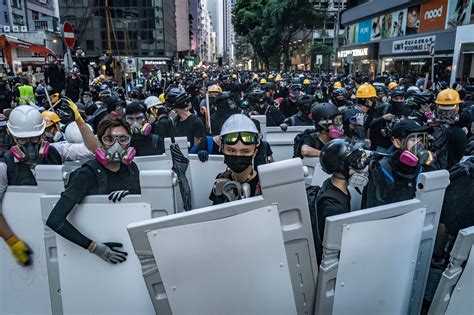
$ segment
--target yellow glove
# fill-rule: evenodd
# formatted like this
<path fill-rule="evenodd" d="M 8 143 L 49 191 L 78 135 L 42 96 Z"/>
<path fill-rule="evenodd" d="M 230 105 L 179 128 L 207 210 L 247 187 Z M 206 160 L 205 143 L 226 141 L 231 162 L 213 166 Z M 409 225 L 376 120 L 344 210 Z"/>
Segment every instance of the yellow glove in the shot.
<path fill-rule="evenodd" d="M 30 265 L 31 261 L 30 255 L 32 254 L 32 253 L 26 243 L 20 240 L 18 240 L 14 235 L 6 240 L 6 242 L 9 246 L 18 263 L 24 266 Z"/>
<path fill-rule="evenodd" d="M 82 126 L 85 123 L 82 117 L 79 112 L 77 105 L 70 99 L 66 97 L 63 99 L 65 99 L 69 107 L 73 113 L 74 115 L 75 120 L 78 126 Z"/>

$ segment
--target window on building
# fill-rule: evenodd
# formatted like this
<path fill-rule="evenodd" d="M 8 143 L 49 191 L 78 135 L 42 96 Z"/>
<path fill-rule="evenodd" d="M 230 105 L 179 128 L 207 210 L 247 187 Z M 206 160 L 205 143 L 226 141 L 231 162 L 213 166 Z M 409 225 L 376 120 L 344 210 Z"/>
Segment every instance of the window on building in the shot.
<path fill-rule="evenodd" d="M 8 12 L 4 12 L 4 19 L 6 24 L 10 24 Z"/>
<path fill-rule="evenodd" d="M 15 26 L 16 25 L 23 25 L 23 16 L 15 14 L 12 14 Z"/>
<path fill-rule="evenodd" d="M 86 47 L 87 51 L 94 51 L 95 49 L 94 45 L 94 41 L 92 40 L 86 40 Z"/>
<path fill-rule="evenodd" d="M 22 5 L 22 1 L 20 0 L 12 0 L 12 4 L 11 4 L 13 8 L 16 8 L 20 9 L 22 8 L 21 3 Z"/>
<path fill-rule="evenodd" d="M 31 11 L 32 13 L 32 19 L 35 20 L 39 20 L 39 12 L 35 11 Z"/>

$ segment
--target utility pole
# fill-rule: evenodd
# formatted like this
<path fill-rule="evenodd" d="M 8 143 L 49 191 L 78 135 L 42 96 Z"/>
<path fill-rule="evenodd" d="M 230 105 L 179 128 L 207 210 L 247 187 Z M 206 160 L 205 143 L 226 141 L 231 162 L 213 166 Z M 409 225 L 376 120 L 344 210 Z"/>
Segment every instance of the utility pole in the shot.
<path fill-rule="evenodd" d="M 338 10 L 334 20 L 335 24 L 334 29 L 334 33 L 333 46 L 334 54 L 336 54 L 336 52 L 339 47 L 339 28 L 340 20 L 341 4 L 345 0 L 338 0 Z M 334 60 L 335 62 L 337 59 L 337 55 L 335 55 Z M 335 74 L 337 74 L 337 67 L 335 67 Z M 335 4 L 335 0 L 333 2 L 333 4 Z"/>
<path fill-rule="evenodd" d="M 110 18 L 110 14 L 109 9 L 108 0 L 105 0 L 105 7 L 104 5 L 106 22 L 107 42 L 107 53 L 110 54 L 112 53 L 112 47 L 110 31 L 110 22 L 111 24 Z"/>

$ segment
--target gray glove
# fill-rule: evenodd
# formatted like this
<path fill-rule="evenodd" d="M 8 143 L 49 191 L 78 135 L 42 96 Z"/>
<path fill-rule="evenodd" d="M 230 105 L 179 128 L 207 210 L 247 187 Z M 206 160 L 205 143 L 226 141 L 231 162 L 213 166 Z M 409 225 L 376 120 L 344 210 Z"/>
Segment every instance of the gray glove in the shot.
<path fill-rule="evenodd" d="M 130 194 L 131 193 L 127 190 L 122 190 L 118 191 L 114 191 L 109 194 L 108 199 L 113 202 L 121 201 L 124 197 Z"/>
<path fill-rule="evenodd" d="M 123 245 L 120 243 L 109 242 L 107 243 L 96 243 L 96 247 L 95 248 L 92 252 L 93 253 L 105 261 L 112 264 L 121 263 L 125 262 L 128 254 L 125 252 L 120 251 L 114 248 L 119 247 L 117 248 L 121 248 Z"/>

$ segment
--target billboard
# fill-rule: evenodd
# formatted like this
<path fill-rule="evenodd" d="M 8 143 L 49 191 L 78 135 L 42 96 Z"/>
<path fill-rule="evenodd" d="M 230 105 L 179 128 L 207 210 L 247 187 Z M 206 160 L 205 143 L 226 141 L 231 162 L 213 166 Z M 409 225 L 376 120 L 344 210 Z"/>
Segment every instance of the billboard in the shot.
<path fill-rule="evenodd" d="M 358 28 L 358 43 L 362 43 L 369 42 L 371 39 L 371 24 L 372 20 L 370 19 L 369 19 L 359 23 Z"/>
<path fill-rule="evenodd" d="M 357 44 L 358 36 L 358 28 L 359 24 L 353 24 L 348 26 L 347 26 L 345 30 L 345 44 L 348 45 Z"/>
<path fill-rule="evenodd" d="M 446 28 L 445 27 L 446 19 L 448 7 L 448 0 L 432 0 L 422 4 L 420 14 L 420 23 L 419 32 L 424 32 L 442 29 Z"/>
<path fill-rule="evenodd" d="M 420 24 L 420 13 L 421 7 L 422 6 L 419 5 L 408 8 L 407 17 L 406 31 L 406 35 L 408 35 L 417 34 L 419 30 Z"/>
<path fill-rule="evenodd" d="M 382 16 L 378 16 L 378 17 L 373 18 L 371 22 L 371 41 L 381 40 L 381 24 Z"/>
<path fill-rule="evenodd" d="M 405 34 L 407 19 L 407 9 L 401 10 L 386 14 L 381 17 L 381 35 L 382 39 L 390 38 L 395 37 L 404 36 Z"/>
<path fill-rule="evenodd" d="M 446 28 L 455 27 L 469 24 L 471 19 L 471 15 L 472 5 L 473 0 L 449 0 L 448 9 L 448 15 L 446 23 Z"/>

